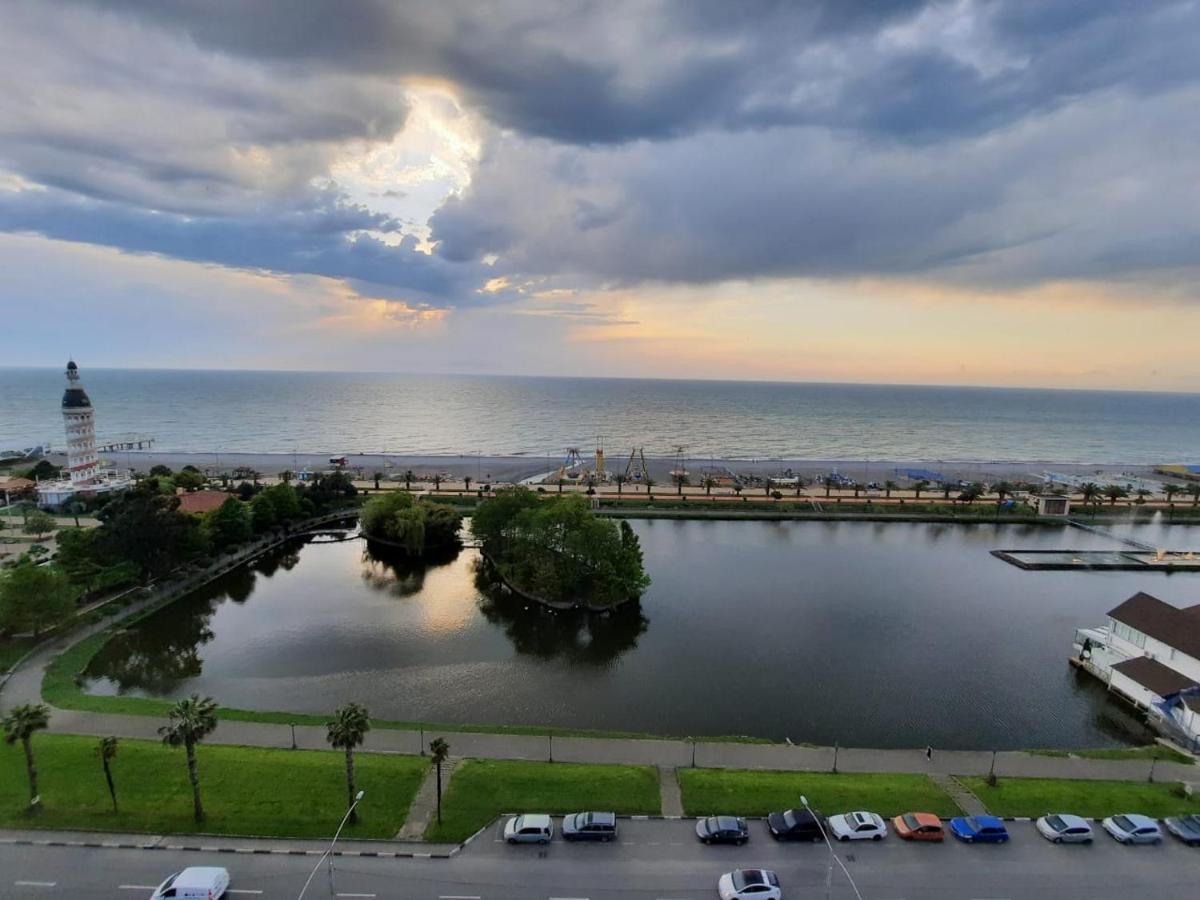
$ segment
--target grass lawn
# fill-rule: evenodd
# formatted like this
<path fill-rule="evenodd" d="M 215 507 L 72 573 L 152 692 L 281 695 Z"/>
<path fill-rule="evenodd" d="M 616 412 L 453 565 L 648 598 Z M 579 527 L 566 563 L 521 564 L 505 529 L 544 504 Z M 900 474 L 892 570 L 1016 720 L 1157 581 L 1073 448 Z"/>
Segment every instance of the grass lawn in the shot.
<path fill-rule="evenodd" d="M 1138 747 L 1120 748 L 1104 748 L 1073 751 L 1061 750 L 1032 750 L 1027 752 L 1036 755 L 1061 758 L 1075 757 L 1093 759 L 1109 759 L 1113 760 L 1136 759 L 1157 759 L 1191 765 L 1196 762 L 1193 758 L 1162 744 L 1153 744 Z"/>
<path fill-rule="evenodd" d="M 336 828 L 346 808 L 344 754 L 332 751 L 291 751 L 200 744 L 197 751 L 201 791 L 208 821 L 201 826 L 193 822 L 191 793 L 184 752 L 150 741 L 121 740 L 117 758 L 111 763 L 121 812 L 113 814 L 94 738 L 38 733 L 33 740 L 44 810 L 34 818 L 27 814 L 28 785 L 21 746 L 0 745 L 0 826 L 172 833 L 200 832 L 223 834 L 328 838 Z M 390 838 L 400 829 L 429 761 L 415 757 L 361 753 L 356 755 L 357 787 L 367 792 L 360 808 L 360 824 L 343 832 L 348 837 Z"/>
<path fill-rule="evenodd" d="M 677 773 L 681 787 L 685 812 L 690 815 L 703 815 L 719 813 L 759 816 L 769 812 L 800 805 L 800 796 L 805 795 L 813 808 L 828 814 L 864 808 L 888 816 L 908 811 L 920 811 L 952 816 L 960 812 L 949 796 L 923 775 L 893 774 L 842 774 L 741 770 L 679 769 Z"/>
<path fill-rule="evenodd" d="M 653 767 L 552 763 L 471 759 L 464 762 L 456 772 L 443 800 L 443 823 L 439 826 L 435 818 L 424 836 L 430 841 L 458 841 L 466 838 L 499 814 L 507 812 L 567 813 L 588 810 L 614 811 L 619 814 L 657 814 L 661 812 L 657 772 Z"/>
<path fill-rule="evenodd" d="M 1067 812 L 1087 817 L 1105 817 L 1113 814 L 1134 812 L 1156 817 L 1186 813 L 1200 813 L 1200 798 L 1186 799 L 1175 794 L 1175 785 L 1133 782 L 1016 778 L 1001 777 L 996 788 L 989 788 L 982 777 L 966 777 L 958 779 L 976 794 L 992 813 L 1003 816 L 1040 816 L 1048 812 Z"/>

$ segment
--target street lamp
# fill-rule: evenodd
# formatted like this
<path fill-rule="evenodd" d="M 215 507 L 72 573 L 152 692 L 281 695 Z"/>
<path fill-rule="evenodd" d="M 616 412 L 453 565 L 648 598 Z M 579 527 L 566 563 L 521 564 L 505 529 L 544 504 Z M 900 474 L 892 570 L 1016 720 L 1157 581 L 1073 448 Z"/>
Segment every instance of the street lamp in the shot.
<path fill-rule="evenodd" d="M 329 869 L 330 897 L 334 896 L 333 868 L 332 857 L 333 851 L 340 834 L 353 811 L 364 796 L 365 791 L 359 790 L 337 829 L 329 847 L 317 862 L 301 890 L 297 900 L 302 900 L 304 894 L 323 861 L 328 860 Z"/>
<path fill-rule="evenodd" d="M 812 810 L 806 797 L 802 794 L 800 798 L 802 804 L 817 824 L 819 830 L 829 849 L 830 857 L 827 870 L 825 894 L 827 900 L 830 896 L 833 864 L 836 861 L 846 875 L 858 900 L 864 900 L 849 872 L 842 861 L 836 854 L 833 846 L 819 817 Z"/>

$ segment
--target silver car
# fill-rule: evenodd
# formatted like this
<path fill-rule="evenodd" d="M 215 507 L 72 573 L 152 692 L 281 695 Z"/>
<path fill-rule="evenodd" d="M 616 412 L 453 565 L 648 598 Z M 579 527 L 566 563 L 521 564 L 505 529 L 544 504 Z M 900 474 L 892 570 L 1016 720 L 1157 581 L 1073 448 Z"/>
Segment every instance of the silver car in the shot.
<path fill-rule="evenodd" d="M 1093 839 L 1093 829 L 1089 822 L 1081 817 L 1069 814 L 1048 814 L 1036 820 L 1036 828 L 1042 836 L 1054 843 L 1091 843 Z"/>
<path fill-rule="evenodd" d="M 1119 814 L 1104 819 L 1102 825 L 1109 834 L 1119 842 L 1126 844 L 1157 844 L 1162 842 L 1162 834 L 1158 824 L 1153 818 L 1137 814 Z"/>
<path fill-rule="evenodd" d="M 504 829 L 504 838 L 509 844 L 522 843 L 533 843 L 546 844 L 553 838 L 554 828 L 551 816 L 542 814 L 526 814 L 513 817 L 506 822 Z"/>

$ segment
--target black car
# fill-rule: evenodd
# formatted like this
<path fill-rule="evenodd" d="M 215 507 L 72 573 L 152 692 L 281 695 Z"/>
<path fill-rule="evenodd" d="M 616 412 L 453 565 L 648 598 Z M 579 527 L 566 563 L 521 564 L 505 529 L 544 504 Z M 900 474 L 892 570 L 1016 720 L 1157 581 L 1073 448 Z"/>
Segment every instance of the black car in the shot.
<path fill-rule="evenodd" d="M 1200 846 L 1200 815 L 1192 814 L 1182 816 L 1166 818 L 1164 824 L 1169 832 L 1189 846 Z"/>
<path fill-rule="evenodd" d="M 611 841 L 617 834 L 617 825 L 616 814 L 609 812 L 583 812 L 563 817 L 561 833 L 566 841 L 585 840 Z"/>
<path fill-rule="evenodd" d="M 706 844 L 715 843 L 723 843 L 744 844 L 749 838 L 749 834 L 745 819 L 732 816 L 713 816 L 699 820 L 696 826 L 696 833 L 699 839 Z"/>
<path fill-rule="evenodd" d="M 767 826 L 770 833 L 776 840 L 822 841 L 822 827 L 818 817 L 806 809 L 791 809 L 780 812 L 770 813 L 767 818 Z"/>

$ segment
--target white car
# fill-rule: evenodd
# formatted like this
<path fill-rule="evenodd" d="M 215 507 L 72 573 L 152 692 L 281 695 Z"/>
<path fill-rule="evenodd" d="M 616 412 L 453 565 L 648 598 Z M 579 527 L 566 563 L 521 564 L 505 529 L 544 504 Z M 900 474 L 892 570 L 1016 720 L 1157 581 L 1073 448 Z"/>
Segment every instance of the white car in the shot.
<path fill-rule="evenodd" d="M 782 894 L 778 878 L 773 871 L 762 869 L 738 869 L 721 876 L 718 882 L 718 889 L 720 900 L 781 900 Z"/>
<path fill-rule="evenodd" d="M 553 823 L 549 815 L 539 814 L 526 814 L 513 817 L 506 822 L 504 829 L 504 838 L 509 844 L 522 843 L 533 843 L 546 844 L 552 839 L 554 831 Z"/>
<path fill-rule="evenodd" d="M 875 813 L 864 811 L 857 811 L 828 817 L 827 826 L 832 835 L 841 841 L 872 839 L 878 841 L 887 836 L 887 826 L 883 819 Z"/>
<path fill-rule="evenodd" d="M 1093 839 L 1093 829 L 1088 821 L 1078 816 L 1067 814 L 1048 814 L 1036 820 L 1036 828 L 1042 836 L 1054 843 L 1091 843 Z"/>
<path fill-rule="evenodd" d="M 188 867 L 168 877 L 151 895 L 151 900 L 216 900 L 224 895 L 230 882 L 230 876 L 226 869 L 219 867 Z"/>
<path fill-rule="evenodd" d="M 1115 839 L 1124 844 L 1157 844 L 1162 842 L 1162 832 L 1156 820 L 1147 816 L 1136 814 L 1120 814 L 1105 818 L 1102 822 L 1103 828 Z"/>

